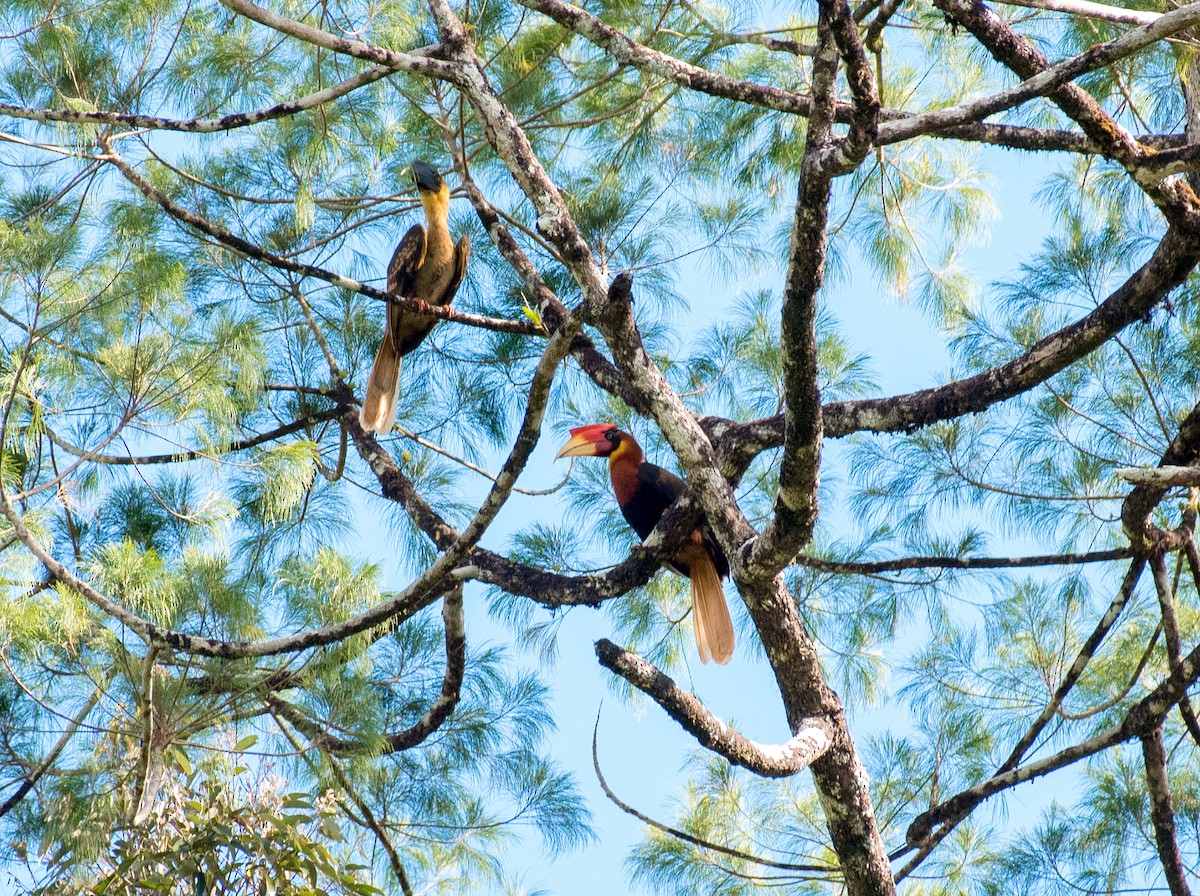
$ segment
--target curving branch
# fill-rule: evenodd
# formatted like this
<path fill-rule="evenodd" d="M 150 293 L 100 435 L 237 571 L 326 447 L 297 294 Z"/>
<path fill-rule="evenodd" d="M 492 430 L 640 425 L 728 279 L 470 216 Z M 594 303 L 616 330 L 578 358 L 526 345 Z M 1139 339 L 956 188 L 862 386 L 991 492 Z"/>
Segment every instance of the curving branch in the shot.
<path fill-rule="evenodd" d="M 919 846 L 938 841 L 953 827 L 990 796 L 1074 763 L 1124 742 L 1145 737 L 1161 724 L 1164 717 L 1200 678 L 1200 645 L 1191 651 L 1168 676 L 1145 697 L 1132 706 L 1120 723 L 1044 759 L 1003 772 L 951 797 L 917 817 L 908 828 L 907 841 L 910 846 Z M 900 879 L 915 867 L 915 859 L 896 877 Z"/>
<path fill-rule="evenodd" d="M 1058 712 L 1067 696 L 1074 687 L 1129 601 L 1145 569 L 1146 561 L 1145 557 L 1135 557 L 1128 568 L 1120 589 L 1088 638 L 1080 648 L 1075 659 L 1045 707 L 1011 751 L 1009 757 L 999 766 L 998 773 L 1004 773 L 1015 769 L 1050 721 Z"/>
<path fill-rule="evenodd" d="M 98 704 L 103 693 L 102 689 L 96 688 L 81 708 L 70 720 L 65 730 L 39 763 L 25 774 L 16 790 L 0 805 L 0 819 L 6 815 L 36 786 L 38 782 L 53 766 L 56 760 L 66 748 L 86 718 Z"/>
<path fill-rule="evenodd" d="M 566 318 L 569 312 L 555 293 L 548 287 L 534 263 L 521 248 L 501 219 L 496 209 L 486 198 L 471 176 L 464 157 L 452 146 L 463 187 L 489 237 L 511 267 L 522 279 L 533 297 L 533 302 L 548 330 L 556 330 Z M 637 397 L 609 359 L 599 352 L 594 343 L 587 335 L 581 332 L 572 344 L 571 352 L 582 368 L 596 384 L 607 391 L 620 397 L 631 407 L 637 409 Z"/>
<path fill-rule="evenodd" d="M 823 282 L 827 248 L 828 212 L 834 178 L 844 162 L 837 154 L 851 138 L 835 138 L 833 132 L 840 38 L 835 37 L 834 19 L 842 20 L 841 32 L 857 30 L 840 0 L 825 0 L 818 5 L 818 51 L 813 60 L 813 108 L 806 134 L 789 246 L 788 261 L 783 290 L 781 331 L 782 387 L 784 434 L 778 486 L 770 520 L 747 561 L 750 568 L 774 575 L 784 568 L 811 538 L 818 511 L 817 499 L 823 430 L 816 331 L 817 295 Z"/>
<path fill-rule="evenodd" d="M 618 367 L 651 406 L 654 418 L 680 459 L 708 520 L 727 549 L 733 577 L 751 615 L 773 670 L 791 730 L 798 733 L 811 717 L 829 718 L 834 725 L 833 746 L 810 766 L 829 828 L 831 840 L 851 892 L 894 893 L 889 862 L 881 841 L 866 778 L 840 702 L 824 678 L 817 651 L 780 576 L 747 569 L 739 549 L 757 536 L 740 511 L 730 486 L 717 467 L 715 452 L 701 429 L 644 350 L 632 316 L 629 298 L 631 278 L 625 273 L 614 280 L 610 298 L 598 320 Z"/>
<path fill-rule="evenodd" d="M 848 133 L 831 144 L 832 154 L 822 163 L 829 166 L 836 175 L 846 174 L 856 169 L 874 146 L 877 137 L 881 107 L 880 97 L 863 42 L 846 0 L 824 0 L 819 5 L 818 29 L 822 28 L 822 17 L 834 39 L 845 68 L 845 78 L 852 97 L 852 113 Z"/>
<path fill-rule="evenodd" d="M 1162 546 L 1163 533 L 1151 523 L 1151 515 L 1166 495 L 1168 487 L 1160 482 L 1136 486 L 1125 499 L 1122 505 L 1121 518 L 1124 529 L 1132 544 L 1147 550 Z M 1190 466 L 1200 460 L 1200 402 L 1183 419 L 1175 436 L 1160 459 L 1160 467 Z"/>
<path fill-rule="evenodd" d="M 442 80 L 452 81 L 458 72 L 458 65 L 444 60 L 442 49 L 436 45 L 409 52 L 398 52 L 364 42 L 342 37 L 277 14 L 246 0 L 219 0 L 224 6 L 236 13 L 281 33 L 316 46 L 386 67 L 391 70 L 423 75 Z"/>
<path fill-rule="evenodd" d="M 1085 52 L 1026 76 L 1021 83 L 985 97 L 956 106 L 918 114 L 904 120 L 891 122 L 882 128 L 888 141 L 900 141 L 948 127 L 981 121 L 985 117 L 1016 106 L 1033 98 L 1047 96 L 1082 75 L 1113 63 L 1200 23 L 1200 9 L 1188 4 L 1163 15 L 1153 14 L 1153 20 L 1110 41 L 1093 46 Z M 1137 165 L 1148 172 L 1160 168 L 1152 153 Z M 1131 138 L 1137 144 L 1141 145 L 1137 138 Z"/>
<path fill-rule="evenodd" d="M 1190 487 L 1200 487 L 1200 467 L 1168 465 L 1155 468 L 1136 467 L 1132 468 L 1121 468 L 1114 471 L 1116 475 L 1135 485 L 1168 488 L 1185 486 Z"/>
<path fill-rule="evenodd" d="M 728 77 L 683 61 L 639 43 L 580 8 L 560 0 L 515 0 L 524 7 L 541 13 L 602 49 L 618 61 L 691 89 L 711 95 L 780 111 L 803 115 L 810 114 L 812 100 L 805 95 L 775 87 Z"/>
<path fill-rule="evenodd" d="M 1173 673 L 1177 670 L 1182 658 L 1182 643 L 1174 597 L 1176 589 L 1172 584 L 1166 568 L 1165 559 L 1163 553 L 1156 553 L 1149 559 L 1161 613 L 1161 627 L 1164 637 L 1168 656 L 1169 668 Z M 1189 697 L 1185 693 L 1179 703 L 1180 714 L 1190 735 L 1196 744 L 1200 746 L 1200 723 L 1197 719 Z"/>
<path fill-rule="evenodd" d="M 1146 25 L 1152 23 L 1161 17 L 1162 13 L 1131 9 L 1093 2 L 1089 0 L 996 0 L 1002 4 L 1049 11 L 1060 12 L 1071 15 L 1102 20 L 1120 24 Z"/>
<path fill-rule="evenodd" d="M 596 654 L 600 663 L 649 696 L 705 748 L 763 777 L 786 777 L 801 771 L 829 750 L 833 742 L 834 726 L 829 719 L 818 717 L 808 719 L 787 743 L 780 745 L 763 745 L 745 737 L 711 714 L 693 694 L 684 691 L 667 675 L 645 660 L 605 639 L 595 643 Z"/>
<path fill-rule="evenodd" d="M 680 829 L 665 825 L 639 811 L 619 798 L 608 784 L 601 769 L 598 754 L 598 737 L 599 717 L 593 731 L 592 749 L 593 767 L 599 783 L 605 795 L 617 808 L 647 825 L 681 841 L 689 843 L 702 849 L 708 850 L 766 867 L 787 871 L 819 874 L 823 880 L 837 874 L 837 866 L 809 864 L 786 863 L 768 859 L 696 837 Z"/>

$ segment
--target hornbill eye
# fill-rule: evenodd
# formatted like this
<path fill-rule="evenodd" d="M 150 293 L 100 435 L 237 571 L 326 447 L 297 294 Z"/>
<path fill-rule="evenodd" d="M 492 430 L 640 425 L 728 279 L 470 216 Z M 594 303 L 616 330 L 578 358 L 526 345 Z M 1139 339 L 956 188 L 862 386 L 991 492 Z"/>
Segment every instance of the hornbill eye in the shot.
<path fill-rule="evenodd" d="M 615 447 L 619 442 L 619 430 L 613 428 L 604 433 L 604 438 L 610 442 Z"/>

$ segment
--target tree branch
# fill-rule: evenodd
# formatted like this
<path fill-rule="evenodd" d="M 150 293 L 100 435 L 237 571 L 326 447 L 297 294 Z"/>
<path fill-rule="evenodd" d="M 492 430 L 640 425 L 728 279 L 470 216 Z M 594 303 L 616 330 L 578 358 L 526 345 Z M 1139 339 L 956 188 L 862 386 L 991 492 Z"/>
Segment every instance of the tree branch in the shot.
<path fill-rule="evenodd" d="M 1078 123 L 1085 133 L 1102 148 L 1104 155 L 1119 163 L 1160 209 L 1169 222 L 1194 229 L 1200 225 L 1200 202 L 1185 181 L 1177 178 L 1164 179 L 1146 170 L 1147 150 L 1111 117 L 1090 94 L 1074 84 L 1067 83 L 1048 93 L 1049 98 L 1068 116 Z M 1015 32 L 979 0 L 935 0 L 935 5 L 968 29 L 993 56 L 1025 81 L 1052 67 L 1045 56 L 1029 41 Z M 1156 23 L 1143 28 L 1152 30 L 1157 27 Z M 1144 29 L 1133 34 L 1145 35 Z"/>
<path fill-rule="evenodd" d="M 787 743 L 780 745 L 764 745 L 748 739 L 711 714 L 694 695 L 684 691 L 667 675 L 645 660 L 605 639 L 594 644 L 599 662 L 649 696 L 705 748 L 744 768 L 764 777 L 786 777 L 803 770 L 830 748 L 835 727 L 828 719 L 817 717 L 809 719 Z"/>
<path fill-rule="evenodd" d="M 593 767 L 599 783 L 606 797 L 622 811 L 649 826 L 684 842 L 731 857 L 767 867 L 781 870 L 814 873 L 828 876 L 835 874 L 837 870 L 836 866 L 822 865 L 784 863 L 767 859 L 701 839 L 679 829 L 665 825 L 648 816 L 621 800 L 609 786 L 601 770 L 598 755 L 598 720 L 593 732 L 592 753 Z"/>
<path fill-rule="evenodd" d="M 434 46 L 411 52 L 397 52 L 363 42 L 344 38 L 274 13 L 247 0 L 219 0 L 223 5 L 234 12 L 281 33 L 308 43 L 383 66 L 396 71 L 403 71 L 449 81 L 453 81 L 458 72 L 458 65 L 443 59 L 440 47 Z"/>
<path fill-rule="evenodd" d="M 795 559 L 795 564 L 819 572 L 843 575 L 872 575 L 909 570 L 940 569 L 956 570 L 1022 568 L 1060 565 L 1067 566 L 1128 559 L 1135 555 L 1135 549 L 1128 547 L 1094 552 L 1039 555 L 1020 557 L 963 557 L 941 556 L 909 557 L 876 561 L 834 561 L 802 554 Z"/>
<path fill-rule="evenodd" d="M 1047 96 L 1078 77 L 1131 55 L 1151 45 L 1200 23 L 1200 10 L 1190 4 L 1163 15 L 1153 14 L 1151 21 L 1110 41 L 1092 46 L 1085 52 L 1053 65 L 1046 62 L 1046 67 L 1035 74 L 1025 76 L 1021 83 L 991 95 L 956 106 L 915 115 L 905 120 L 891 122 L 883 128 L 888 141 L 903 141 L 919 134 L 957 125 L 979 121 L 988 116 L 1013 107 L 1036 97 Z M 1138 165 L 1148 170 L 1158 169 L 1152 154 Z M 1129 138 L 1136 146 L 1135 138 Z"/>
<path fill-rule="evenodd" d="M 1121 468 L 1114 471 L 1116 475 L 1135 485 L 1165 489 L 1183 486 L 1200 487 L 1200 467 L 1188 466 L 1164 466 L 1156 468 Z"/>
<path fill-rule="evenodd" d="M 1179 850 L 1167 769 L 1167 757 L 1164 745 L 1162 728 L 1159 726 L 1142 738 L 1142 745 L 1148 793 L 1150 798 L 1151 814 L 1157 848 L 1171 896 L 1192 896 L 1186 881 L 1187 872 Z"/>
<path fill-rule="evenodd" d="M 318 107 L 393 73 L 395 67 L 384 65 L 375 65 L 327 88 L 307 95 L 297 100 L 277 104 L 257 111 L 234 113 L 214 119 L 193 118 L 182 120 L 107 111 L 85 111 L 32 109 L 0 102 L 0 115 L 46 123 L 55 122 L 90 124 L 119 124 L 131 127 L 194 133 L 212 133 L 232 130 L 287 116 Z M 439 52 L 439 47 L 429 47 L 412 51 L 409 56 L 435 58 Z"/>
<path fill-rule="evenodd" d="M 992 405 L 1030 390 L 1099 347 L 1130 324 L 1145 318 L 1173 289 L 1182 284 L 1200 259 L 1200 235 L 1170 226 L 1150 259 L 1089 314 L 1038 341 L 1019 357 L 975 375 L 932 388 L 889 397 L 830 402 L 822 408 L 825 437 L 836 438 L 862 431 L 886 432 L 912 431 L 927 425 L 987 409 Z M 740 472 L 759 452 L 783 444 L 784 419 L 781 415 L 741 424 L 714 420 L 723 468 Z"/>

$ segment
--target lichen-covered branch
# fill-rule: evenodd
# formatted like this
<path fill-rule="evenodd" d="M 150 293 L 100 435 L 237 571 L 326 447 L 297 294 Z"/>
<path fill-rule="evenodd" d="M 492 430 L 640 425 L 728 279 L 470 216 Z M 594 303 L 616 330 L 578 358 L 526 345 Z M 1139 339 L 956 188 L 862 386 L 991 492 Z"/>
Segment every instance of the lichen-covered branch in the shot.
<path fill-rule="evenodd" d="M 1167 771 L 1167 758 L 1161 726 L 1156 726 L 1154 730 L 1142 738 L 1144 764 L 1156 845 L 1170 893 L 1174 896 L 1192 896 L 1187 883 L 1187 871 L 1180 853 Z"/>
<path fill-rule="evenodd" d="M 684 691 L 667 675 L 647 661 L 603 638 L 594 645 L 600 663 L 648 695 L 703 746 L 736 764 L 765 777 L 785 777 L 803 770 L 830 748 L 834 730 L 830 720 L 819 718 L 809 719 L 786 744 L 764 745 L 748 739 L 710 713 L 694 695 Z"/>

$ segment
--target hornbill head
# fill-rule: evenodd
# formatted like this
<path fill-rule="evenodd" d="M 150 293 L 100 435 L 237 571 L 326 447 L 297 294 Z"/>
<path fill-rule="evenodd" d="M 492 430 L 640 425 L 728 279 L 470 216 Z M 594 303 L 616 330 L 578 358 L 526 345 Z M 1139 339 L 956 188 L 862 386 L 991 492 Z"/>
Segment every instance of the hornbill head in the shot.
<path fill-rule="evenodd" d="M 624 435 L 613 423 L 594 423 L 570 429 L 571 438 L 559 449 L 555 459 L 579 456 L 608 456 L 614 452 Z"/>
<path fill-rule="evenodd" d="M 423 160 L 415 160 L 411 166 L 413 180 L 421 193 L 440 193 L 446 186 L 443 179 L 434 166 Z"/>

